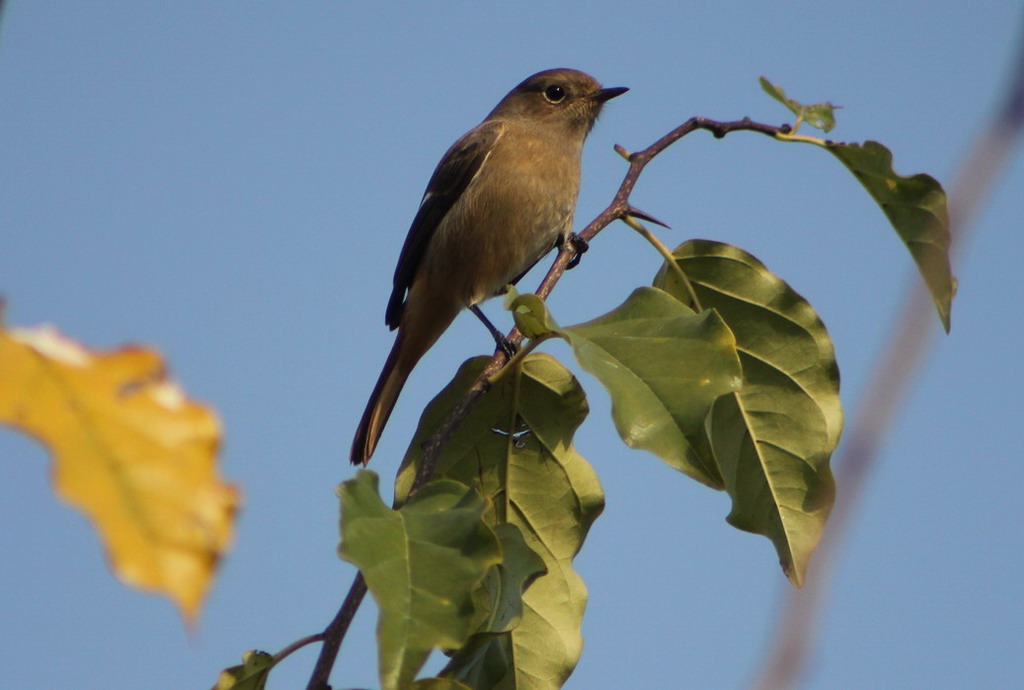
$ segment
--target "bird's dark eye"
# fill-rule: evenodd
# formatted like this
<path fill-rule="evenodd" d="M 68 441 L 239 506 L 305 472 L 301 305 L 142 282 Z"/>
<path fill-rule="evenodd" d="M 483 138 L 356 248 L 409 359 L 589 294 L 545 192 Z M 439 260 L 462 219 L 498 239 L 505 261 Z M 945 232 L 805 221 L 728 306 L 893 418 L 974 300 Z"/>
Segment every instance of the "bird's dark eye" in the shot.
<path fill-rule="evenodd" d="M 544 95 L 547 100 L 552 103 L 559 103 L 564 99 L 566 95 L 563 87 L 558 85 L 550 85 L 544 89 Z"/>

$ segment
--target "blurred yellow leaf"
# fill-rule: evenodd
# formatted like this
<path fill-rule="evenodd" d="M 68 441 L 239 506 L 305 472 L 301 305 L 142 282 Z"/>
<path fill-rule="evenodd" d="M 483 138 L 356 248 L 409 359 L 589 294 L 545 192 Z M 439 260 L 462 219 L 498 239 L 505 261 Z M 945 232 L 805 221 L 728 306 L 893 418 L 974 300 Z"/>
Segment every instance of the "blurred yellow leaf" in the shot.
<path fill-rule="evenodd" d="M 0 330 L 0 422 L 35 436 L 48 447 L 53 457 L 53 488 L 63 498 L 86 513 L 100 534 L 115 572 L 125 583 L 169 596 L 189 621 L 196 617 L 220 557 L 230 542 L 238 497 L 236 489 L 220 480 L 215 462 L 220 438 L 219 422 L 210 410 L 187 399 L 179 387 L 167 378 L 162 358 L 154 351 L 131 346 L 110 352 L 93 352 L 59 334 L 52 326 L 28 329 Z"/>

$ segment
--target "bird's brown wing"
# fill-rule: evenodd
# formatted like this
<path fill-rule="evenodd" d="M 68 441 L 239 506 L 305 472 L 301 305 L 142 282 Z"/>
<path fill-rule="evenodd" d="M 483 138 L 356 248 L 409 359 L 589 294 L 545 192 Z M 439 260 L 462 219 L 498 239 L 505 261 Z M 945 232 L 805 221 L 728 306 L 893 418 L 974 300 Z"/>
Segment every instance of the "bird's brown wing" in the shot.
<path fill-rule="evenodd" d="M 385 318 L 386 323 L 393 331 L 399 324 L 407 294 L 433 235 L 443 219 L 483 167 L 503 130 L 501 122 L 489 121 L 481 124 L 466 134 L 451 146 L 439 163 L 430 180 L 418 211 L 411 225 L 400 255 L 393 279 L 393 290 L 387 306 Z"/>

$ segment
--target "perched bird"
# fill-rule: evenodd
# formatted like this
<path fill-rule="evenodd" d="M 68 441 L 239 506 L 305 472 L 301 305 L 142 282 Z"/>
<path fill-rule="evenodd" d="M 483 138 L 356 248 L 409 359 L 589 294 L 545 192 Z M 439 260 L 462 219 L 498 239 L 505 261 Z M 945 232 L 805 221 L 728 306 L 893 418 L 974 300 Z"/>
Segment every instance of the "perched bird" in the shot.
<path fill-rule="evenodd" d="M 399 257 L 384 321 L 392 330 L 398 328 L 397 337 L 371 395 L 355 435 L 350 456 L 352 464 L 368 463 L 402 388 L 415 365 L 463 309 L 469 307 L 499 339 L 501 334 L 488 322 L 476 305 L 516 282 L 544 255 L 569 237 L 578 193 L 582 145 L 606 101 L 624 93 L 627 88 L 603 88 L 593 77 L 573 69 L 552 69 L 532 75 L 509 92 L 481 123 L 456 141 L 441 159 L 430 180 Z"/>

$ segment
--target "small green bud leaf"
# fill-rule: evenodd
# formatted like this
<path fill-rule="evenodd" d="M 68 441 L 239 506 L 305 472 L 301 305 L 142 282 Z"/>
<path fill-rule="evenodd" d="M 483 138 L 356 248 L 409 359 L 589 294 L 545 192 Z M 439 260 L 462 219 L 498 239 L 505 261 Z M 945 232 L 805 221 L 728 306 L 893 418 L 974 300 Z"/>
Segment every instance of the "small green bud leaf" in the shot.
<path fill-rule="evenodd" d="M 796 115 L 797 120 L 794 130 L 802 121 L 816 128 L 828 132 L 835 127 L 834 110 L 838 108 L 830 103 L 826 103 L 805 105 L 794 100 L 787 98 L 783 89 L 762 76 L 759 80 L 763 90 L 790 110 Z"/>

